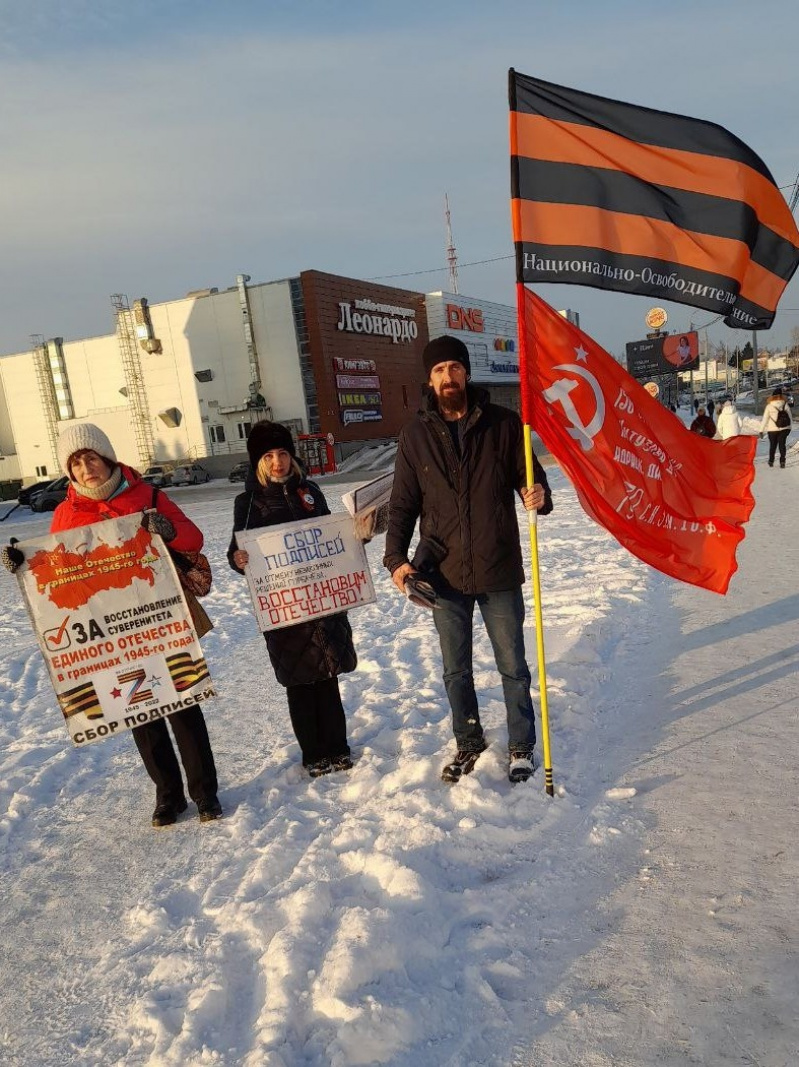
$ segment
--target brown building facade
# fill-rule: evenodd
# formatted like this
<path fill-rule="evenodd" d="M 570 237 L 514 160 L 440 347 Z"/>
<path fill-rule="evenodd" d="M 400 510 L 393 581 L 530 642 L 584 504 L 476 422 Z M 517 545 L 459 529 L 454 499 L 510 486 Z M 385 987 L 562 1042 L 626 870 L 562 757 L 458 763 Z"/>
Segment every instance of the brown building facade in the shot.
<path fill-rule="evenodd" d="M 303 353 L 316 395 L 309 398 L 309 413 L 318 433 L 332 434 L 337 442 L 346 443 L 396 437 L 405 421 L 418 409 L 424 377 L 421 356 L 429 337 L 424 294 L 314 271 L 304 271 L 300 277 L 308 352 Z"/>

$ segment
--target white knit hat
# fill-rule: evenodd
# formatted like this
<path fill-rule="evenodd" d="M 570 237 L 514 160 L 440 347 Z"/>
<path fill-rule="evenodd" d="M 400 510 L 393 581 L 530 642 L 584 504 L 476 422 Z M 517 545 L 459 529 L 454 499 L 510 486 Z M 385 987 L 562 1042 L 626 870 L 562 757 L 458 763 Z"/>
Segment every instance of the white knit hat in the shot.
<path fill-rule="evenodd" d="M 114 450 L 106 434 L 96 425 L 88 423 L 75 423 L 62 431 L 57 442 L 57 456 L 59 464 L 65 474 L 71 477 L 68 462 L 71 456 L 80 451 L 90 449 L 113 464 L 117 462 Z"/>

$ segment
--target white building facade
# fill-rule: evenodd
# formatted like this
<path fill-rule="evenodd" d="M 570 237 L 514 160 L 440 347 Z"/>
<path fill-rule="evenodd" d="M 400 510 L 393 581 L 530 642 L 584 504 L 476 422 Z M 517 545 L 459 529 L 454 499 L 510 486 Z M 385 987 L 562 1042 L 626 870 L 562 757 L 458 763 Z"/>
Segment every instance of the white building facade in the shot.
<path fill-rule="evenodd" d="M 118 312 L 119 332 L 81 341 L 50 340 L 33 350 L 0 358 L 0 453 L 17 469 L 1 476 L 30 480 L 59 475 L 54 445 L 63 426 L 70 420 L 96 422 L 109 436 L 120 459 L 140 468 L 152 462 L 176 462 L 217 454 L 243 452 L 251 423 L 267 416 L 290 424 L 298 433 L 307 428 L 308 418 L 292 303 L 292 283 L 287 280 L 247 287 L 241 283 L 224 291 L 207 290 L 176 300 L 150 306 L 144 300 Z"/>
<path fill-rule="evenodd" d="M 265 417 L 287 424 L 296 435 L 312 433 L 354 448 L 364 440 L 394 438 L 405 419 L 416 409 L 423 378 L 421 355 L 426 340 L 446 333 L 461 338 L 470 350 L 472 381 L 487 388 L 496 402 L 519 409 L 518 339 L 515 307 L 443 292 L 423 294 L 306 270 L 299 277 L 250 285 L 248 275 L 239 275 L 233 287 L 195 291 L 182 298 L 150 305 L 144 297 L 131 305 L 118 293 L 112 300 L 118 331 L 85 340 L 42 339 L 28 351 L 0 357 L 0 482 L 18 478 L 26 482 L 59 476 L 55 448 L 61 428 L 73 421 L 95 422 L 107 433 L 120 460 L 142 470 L 149 465 L 207 459 L 214 473 L 224 473 L 234 456 L 246 453 L 246 439 L 252 424 Z M 414 340 L 405 346 L 387 338 L 344 333 L 335 319 L 352 295 L 414 308 Z M 342 396 L 359 399 L 353 383 L 373 383 L 380 378 L 381 419 L 367 425 L 346 420 L 340 409 Z M 348 377 L 339 366 L 372 367 L 371 377 Z"/>

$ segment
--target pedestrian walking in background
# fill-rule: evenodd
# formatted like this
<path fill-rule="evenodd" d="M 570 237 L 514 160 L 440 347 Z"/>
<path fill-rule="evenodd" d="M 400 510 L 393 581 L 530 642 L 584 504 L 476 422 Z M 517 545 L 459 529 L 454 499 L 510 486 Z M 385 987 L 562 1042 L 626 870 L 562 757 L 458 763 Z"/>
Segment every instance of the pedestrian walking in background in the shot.
<path fill-rule="evenodd" d="M 769 439 L 769 447 L 768 466 L 773 467 L 776 454 L 779 449 L 779 467 L 784 469 L 786 461 L 787 438 L 792 425 L 792 414 L 785 398 L 781 387 L 776 387 L 765 406 L 760 431 L 761 440 L 766 433 Z"/>
<path fill-rule="evenodd" d="M 717 431 L 719 436 L 724 440 L 742 434 L 742 420 L 740 415 L 732 398 L 727 398 L 724 402 L 720 411 L 717 422 Z"/>
<path fill-rule="evenodd" d="M 127 515 L 142 512 L 142 526 L 152 534 L 159 534 L 169 548 L 182 553 L 198 553 L 203 547 L 203 534 L 170 498 L 161 492 L 157 495 L 154 507 L 153 490 L 134 469 L 118 462 L 113 448 L 106 434 L 96 425 L 81 422 L 62 431 L 57 443 L 57 454 L 60 466 L 70 479 L 67 496 L 52 515 L 51 534 Z M 168 718 L 183 765 L 189 795 L 197 805 L 200 822 L 214 821 L 223 814 L 217 795 L 218 789 L 216 768 L 204 717 L 198 705 L 175 711 Z M 135 727 L 131 732 L 145 767 L 156 787 L 156 805 L 152 817 L 153 827 L 171 826 L 188 806 L 180 768 L 164 718 Z M 22 551 L 10 545 L 3 552 L 3 564 L 13 573 L 23 561 Z"/>
<path fill-rule="evenodd" d="M 692 422 L 690 426 L 691 431 L 712 439 L 716 434 L 716 426 L 714 422 L 708 415 L 704 406 L 699 406 L 696 417 Z"/>
<path fill-rule="evenodd" d="M 715 404 L 714 400 L 710 399 L 707 404 L 707 414 L 709 418 L 713 419 L 713 416 L 715 408 Z"/>
<path fill-rule="evenodd" d="M 399 592 L 405 592 L 405 579 L 418 571 L 407 555 L 418 518 L 420 522 L 420 545 L 429 559 L 424 574 L 439 595 L 433 615 L 441 646 L 444 681 L 451 709 L 457 753 L 443 768 L 442 779 L 453 783 L 471 771 L 486 746 L 473 677 L 473 618 L 475 605 L 480 609 L 502 680 L 508 726 L 509 780 L 526 781 L 534 771 L 535 724 L 523 635 L 524 601 L 521 588 L 524 578 L 515 502 L 518 492 L 526 508 L 546 514 L 552 510 L 551 494 L 543 468 L 534 460 L 534 487 L 527 488 L 522 424 L 516 412 L 492 403 L 487 392 L 470 384 L 470 359 L 467 347 L 455 337 L 443 336 L 431 341 L 423 351 L 423 367 L 428 383 L 422 409 L 400 430 L 384 561 Z"/>

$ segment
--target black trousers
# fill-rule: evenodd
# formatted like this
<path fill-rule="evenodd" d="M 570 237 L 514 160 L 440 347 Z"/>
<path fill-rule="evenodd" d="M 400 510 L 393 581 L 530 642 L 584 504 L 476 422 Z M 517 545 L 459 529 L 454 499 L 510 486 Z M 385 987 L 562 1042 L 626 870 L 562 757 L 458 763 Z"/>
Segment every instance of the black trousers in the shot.
<path fill-rule="evenodd" d="M 216 769 L 204 717 L 197 705 L 176 712 L 168 717 L 186 775 L 189 796 L 196 802 L 216 797 L 218 789 Z M 181 772 L 167 726 L 167 720 L 162 719 L 134 728 L 132 732 L 137 748 L 149 775 L 156 786 L 156 803 L 177 803 L 185 797 Z"/>
<path fill-rule="evenodd" d="M 340 695 L 338 679 L 334 677 L 310 684 L 288 686 L 286 690 L 292 727 L 301 749 L 304 766 L 341 755 L 349 755 L 350 751 L 347 740 L 345 715 Z"/>
<path fill-rule="evenodd" d="M 768 461 L 769 465 L 773 465 L 777 449 L 779 448 L 780 462 L 781 467 L 785 467 L 786 457 L 786 450 L 788 433 L 785 429 L 781 431 L 768 431 L 769 445 L 769 454 Z"/>

